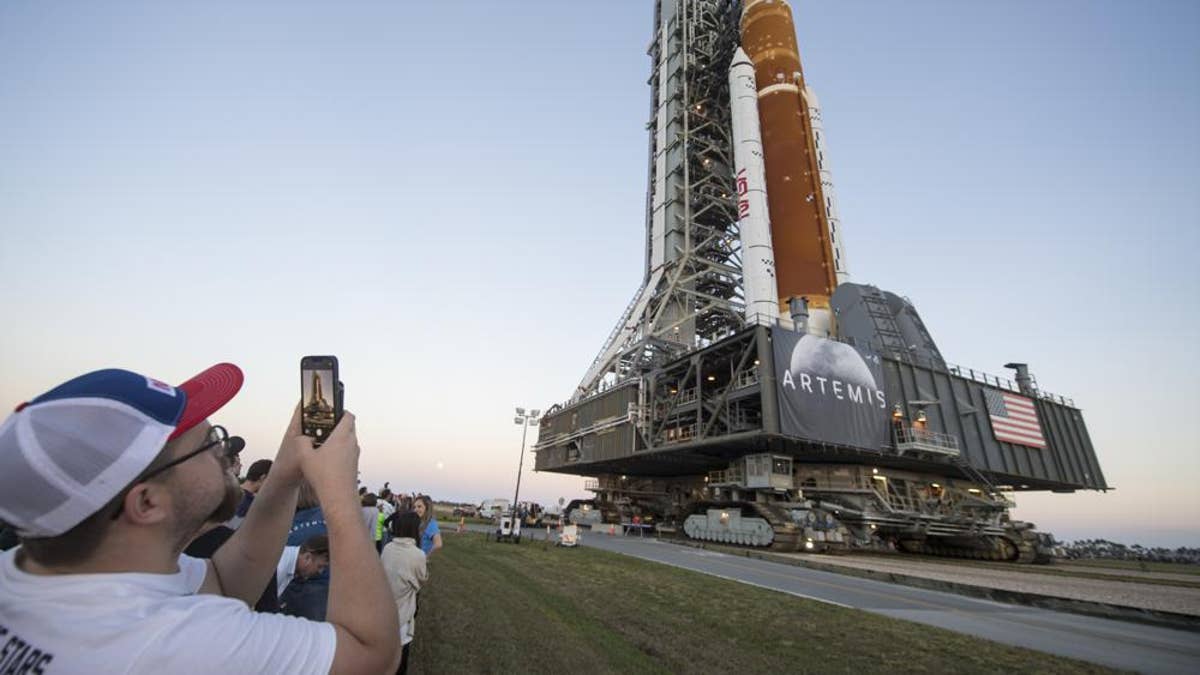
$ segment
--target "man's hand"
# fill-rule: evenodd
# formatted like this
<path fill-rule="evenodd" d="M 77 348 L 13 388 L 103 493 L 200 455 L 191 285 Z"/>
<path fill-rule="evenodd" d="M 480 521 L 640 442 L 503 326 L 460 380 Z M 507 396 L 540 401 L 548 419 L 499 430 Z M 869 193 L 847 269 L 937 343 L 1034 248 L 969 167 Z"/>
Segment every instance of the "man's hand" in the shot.
<path fill-rule="evenodd" d="M 359 450 L 353 413 L 345 412 L 338 424 L 319 448 L 296 444 L 304 477 L 316 490 L 328 528 L 331 559 L 330 588 L 326 620 L 333 625 L 337 634 L 337 645 L 331 672 L 394 672 L 400 646 L 398 617 L 388 582 L 377 553 L 363 525 L 361 506 L 356 489 Z"/>
<path fill-rule="evenodd" d="M 299 485 L 304 476 L 302 469 L 302 457 L 305 452 L 312 452 L 312 440 L 301 434 L 301 409 L 297 405 L 270 471 L 242 525 L 212 557 L 212 578 L 221 580 L 219 584 L 211 584 L 206 578 L 205 587 L 210 592 L 219 592 L 225 595 L 238 598 L 253 606 L 267 584 L 277 565 L 294 516 Z"/>
<path fill-rule="evenodd" d="M 300 456 L 304 451 L 312 449 L 312 439 L 302 434 L 301 417 L 301 408 L 298 403 L 283 437 L 278 451 L 267 477 L 278 485 L 293 487 L 298 485 L 304 476 L 301 469 Z"/>
<path fill-rule="evenodd" d="M 345 410 L 340 421 L 321 446 L 314 449 L 310 438 L 302 436 L 298 439 L 285 440 L 285 448 L 294 449 L 304 477 L 313 486 L 322 502 L 330 495 L 342 493 L 355 495 L 358 471 L 359 447 L 356 434 L 355 415 Z"/>

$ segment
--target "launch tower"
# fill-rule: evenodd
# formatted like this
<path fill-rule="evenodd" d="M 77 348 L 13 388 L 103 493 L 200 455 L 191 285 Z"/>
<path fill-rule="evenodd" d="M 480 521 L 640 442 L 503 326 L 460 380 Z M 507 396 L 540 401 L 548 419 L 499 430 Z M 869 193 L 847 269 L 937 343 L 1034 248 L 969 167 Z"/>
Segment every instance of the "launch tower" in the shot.
<path fill-rule="evenodd" d="M 652 64 L 645 258 L 643 281 L 568 402 L 552 406 L 541 422 L 536 469 L 588 476 L 595 499 L 571 505 L 569 516 L 579 522 L 617 522 L 637 516 L 685 536 L 745 545 L 804 550 L 891 544 L 906 550 L 1029 562 L 1039 557 L 1033 526 L 1008 519 L 1009 491 L 1107 488 L 1080 413 L 1072 401 L 1040 390 L 1025 364 L 1013 363 L 1013 381 L 948 364 L 910 301 L 873 286 L 850 282 L 817 97 L 802 73 L 791 9 L 783 0 L 657 0 L 650 54 Z"/>

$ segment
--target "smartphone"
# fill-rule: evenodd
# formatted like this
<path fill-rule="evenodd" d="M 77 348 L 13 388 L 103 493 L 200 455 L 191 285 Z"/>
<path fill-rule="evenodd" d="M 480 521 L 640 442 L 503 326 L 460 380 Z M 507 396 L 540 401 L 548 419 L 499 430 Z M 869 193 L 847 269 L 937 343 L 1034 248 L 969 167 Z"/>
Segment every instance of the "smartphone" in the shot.
<path fill-rule="evenodd" d="M 343 388 L 339 379 L 338 362 L 336 356 L 304 356 L 301 361 L 302 425 L 302 433 L 314 439 L 314 446 L 320 445 L 328 436 L 341 418 L 343 410 Z"/>

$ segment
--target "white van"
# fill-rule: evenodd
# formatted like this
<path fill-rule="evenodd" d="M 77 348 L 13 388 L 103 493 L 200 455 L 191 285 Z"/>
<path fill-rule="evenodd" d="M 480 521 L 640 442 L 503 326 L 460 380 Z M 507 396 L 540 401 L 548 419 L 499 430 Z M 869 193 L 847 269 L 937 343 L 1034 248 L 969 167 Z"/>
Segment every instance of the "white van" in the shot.
<path fill-rule="evenodd" d="M 478 517 L 488 519 L 496 519 L 503 513 L 508 513 L 511 508 L 511 500 L 496 498 L 483 501 L 479 508 Z"/>

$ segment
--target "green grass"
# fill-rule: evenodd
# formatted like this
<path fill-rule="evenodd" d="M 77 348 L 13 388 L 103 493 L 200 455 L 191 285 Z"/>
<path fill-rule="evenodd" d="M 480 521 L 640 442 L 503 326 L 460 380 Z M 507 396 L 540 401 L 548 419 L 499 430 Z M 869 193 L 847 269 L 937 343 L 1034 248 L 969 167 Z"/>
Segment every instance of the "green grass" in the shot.
<path fill-rule="evenodd" d="M 430 560 L 430 579 L 421 595 L 410 673 L 560 673 L 881 672 L 1014 672 L 1065 673 L 1110 672 L 1102 667 L 999 644 L 932 627 L 824 604 L 654 563 L 587 548 L 562 549 L 527 540 L 520 545 L 487 542 L 482 534 L 449 535 L 443 548 Z"/>

